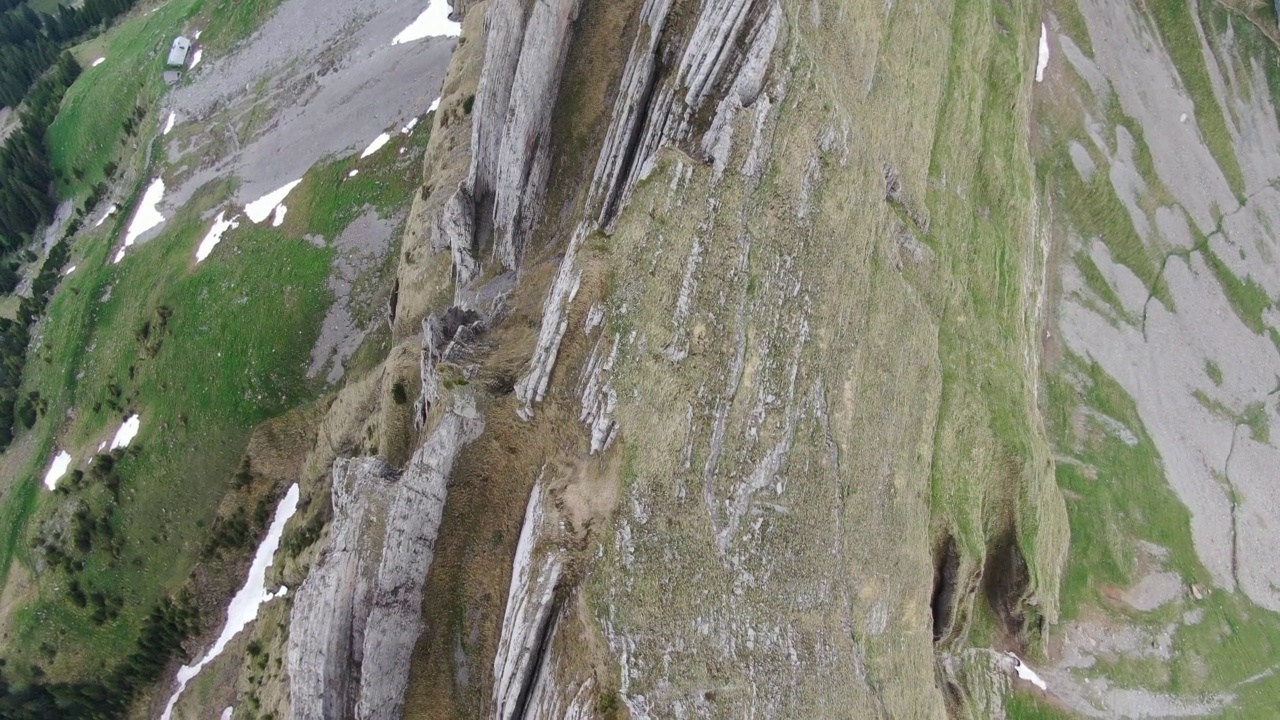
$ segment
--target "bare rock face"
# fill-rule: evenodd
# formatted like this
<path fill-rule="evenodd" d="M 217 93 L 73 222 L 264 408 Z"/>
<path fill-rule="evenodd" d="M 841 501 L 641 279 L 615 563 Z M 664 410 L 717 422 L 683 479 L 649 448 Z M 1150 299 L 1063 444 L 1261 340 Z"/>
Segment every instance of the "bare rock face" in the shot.
<path fill-rule="evenodd" d="M 583 223 L 573 235 L 543 306 L 543 314 L 536 347 L 527 373 L 515 386 L 517 398 L 523 403 L 519 414 L 526 419 L 532 417 L 532 403 L 543 400 L 559 351 L 559 346 L 568 328 L 568 317 L 569 305 L 576 296 L 581 283 L 582 271 L 577 265 L 576 258 L 589 228 Z"/>
<path fill-rule="evenodd" d="M 533 4 L 511 88 L 506 122 L 502 130 L 494 192 L 494 255 L 507 269 L 515 269 L 527 237 L 539 215 L 550 165 L 550 127 L 561 76 L 579 0 L 552 0 Z"/>
<path fill-rule="evenodd" d="M 750 106 L 761 91 L 782 18 L 777 0 L 710 0 L 701 4 L 696 24 L 686 38 L 679 31 L 666 34 L 672 0 L 648 0 L 641 11 L 642 25 L 651 31 L 637 35 L 626 65 L 609 132 L 601 152 L 592 183 L 593 198 L 599 205 L 599 223 L 608 229 L 620 208 L 624 205 L 635 182 L 644 174 L 660 148 L 685 142 L 697 132 L 693 118 L 717 92 L 724 94 L 715 124 L 702 141 L 709 156 L 727 152 L 722 140 L 732 105 Z M 745 54 L 736 42 L 745 27 L 751 43 Z"/>
<path fill-rule="evenodd" d="M 445 502 L 449 473 L 460 449 L 479 435 L 484 425 L 468 395 L 451 396 L 451 406 L 397 480 L 392 470 L 378 458 L 342 459 L 335 461 L 333 491 L 334 515 L 328 550 L 298 592 L 290 622 L 289 665 L 293 718 L 399 718 L 408 679 L 410 654 L 421 630 L 422 587 L 434 556 L 433 551 Z M 373 528 L 386 528 L 381 537 Z"/>
<path fill-rule="evenodd" d="M 327 549 L 297 593 L 290 621 L 289 668 L 292 701 L 291 718 L 395 718 L 401 715 L 413 647 L 422 630 L 421 609 L 423 585 L 434 558 L 434 548 L 447 496 L 448 479 L 459 451 L 481 434 L 484 424 L 469 391 L 444 389 L 435 366 L 447 360 L 465 363 L 467 344 L 461 339 L 473 337 L 471 327 L 480 321 L 476 313 L 455 308 L 425 320 L 419 417 L 430 407 L 440 408 L 440 418 L 399 475 L 380 458 L 338 459 L 333 464 L 332 499 L 334 510 Z"/>
<path fill-rule="evenodd" d="M 503 491 L 504 523 L 513 523 L 529 479 L 533 480 L 508 581 L 504 555 L 490 562 L 478 597 L 509 581 L 505 605 L 479 608 L 502 629 L 478 641 L 460 635 L 468 671 L 492 663 L 492 677 L 482 678 L 473 715 L 512 718 L 595 718 L 605 702 L 633 717 L 823 716 L 863 707 L 882 716 L 943 717 L 947 699 L 938 682 L 931 536 L 937 534 L 930 483 L 934 473 L 987 477 L 995 455 L 951 450 L 975 445 L 958 427 L 987 426 L 987 417 L 942 419 L 942 291 L 909 276 L 917 265 L 882 263 L 886 247 L 900 254 L 903 222 L 929 234 L 928 216 L 910 211 L 929 178 L 930 148 L 911 146 L 864 119 L 908 112 L 936 119 L 941 89 L 926 89 L 927 113 L 889 93 L 871 93 L 879 49 L 855 46 L 839 33 L 775 0 L 632 0 L 608 18 L 576 0 L 493 0 L 485 6 L 484 62 L 472 107 L 469 175 L 434 215 L 429 257 L 452 263 L 453 309 L 395 321 L 403 337 L 422 327 L 421 390 L 414 418 L 422 443 L 385 499 L 386 529 L 374 556 L 356 563 L 333 550 L 315 585 L 322 589 L 371 568 L 347 600 L 312 601 L 297 630 L 330 606 L 353 617 L 318 625 L 358 668 L 357 683 L 333 690 L 360 719 L 401 715 L 452 467 L 467 444 L 522 482 Z M 552 148 L 552 128 L 560 85 L 581 79 L 577 51 L 599 27 L 628 29 L 592 83 L 612 112 L 594 112 L 584 147 Z M 555 263 L 530 267 L 524 244 L 542 225 L 546 185 L 577 183 L 551 231 Z M 321 699 L 300 707 L 316 713 L 342 704 L 324 693 L 329 660 L 307 662 L 299 649 L 297 687 Z M 1002 690 L 984 655 L 947 667 L 954 681 Z M 856 59 L 857 93 L 814 69 Z M 450 648 L 437 644 L 427 668 L 433 690 L 463 681 L 437 675 Z M 1018 597 L 1055 587 L 1057 567 L 1031 559 L 1046 574 Z M 500 374 L 481 359 L 495 337 L 504 342 Z M 549 177 L 562 152 L 574 152 L 574 177 Z M 980 577 L 981 558 L 966 558 L 960 577 Z M 919 19 L 933 35 L 948 30 L 943 17 Z M 1049 590 L 1040 611 L 1052 623 L 1056 590 Z M 1030 280 L 1008 302 L 1020 303 L 1038 292 Z M 1030 267 L 1039 262 L 1031 246 L 1012 249 Z M 1023 353 L 1021 334 L 1000 352 Z M 963 467 L 930 464 L 964 454 Z M 492 370 L 502 383 L 472 382 Z M 1051 463 L 1029 462 L 1036 473 L 1051 472 Z M 494 402 L 475 402 L 472 393 L 492 393 Z M 998 693 L 980 703 L 998 711 Z"/>
<path fill-rule="evenodd" d="M 518 66 L 526 19 L 525 3 L 518 0 L 494 0 L 487 9 L 484 16 L 485 38 L 485 52 L 483 66 L 473 106 L 471 167 L 467 182 L 473 197 L 489 199 L 494 191 L 503 129 L 506 122 L 512 85 Z"/>
<path fill-rule="evenodd" d="M 379 538 L 371 538 L 369 528 L 385 510 L 396 476 L 379 458 L 341 458 L 334 463 L 332 485 L 333 519 L 329 529 L 329 546 L 294 597 L 288 651 L 293 719 L 349 717 L 359 679 L 351 670 L 359 667 L 370 588 L 378 562 Z"/>
<path fill-rule="evenodd" d="M 462 286 L 468 283 L 478 274 L 478 263 L 475 256 L 474 239 L 474 205 L 469 192 L 463 187 L 459 187 L 445 203 L 436 219 L 433 231 L 433 249 L 438 250 L 447 250 L 451 251 L 455 283 Z"/>
<path fill-rule="evenodd" d="M 421 610 L 423 584 L 434 557 L 434 547 L 447 495 L 447 482 L 455 459 L 464 445 L 479 436 L 484 424 L 468 395 L 456 395 L 439 424 L 415 454 L 401 476 L 395 496 L 388 509 L 383 552 L 369 600 L 369 613 L 364 635 L 360 668 L 361 685 L 356 708 L 356 718 L 395 718 L 400 716 L 408 681 L 411 653 L 422 628 Z"/>
<path fill-rule="evenodd" d="M 545 544 L 548 531 L 545 509 L 546 492 L 542 484 L 534 484 L 518 542 L 498 652 L 494 661 L 494 717 L 500 720 L 510 720 L 533 716 L 527 711 L 531 695 L 545 685 L 554 685 L 554 681 L 541 677 L 546 658 L 545 647 L 554 632 L 557 611 L 555 593 L 564 570 L 564 558 L 560 552 L 538 552 L 537 548 Z"/>
<path fill-rule="evenodd" d="M 495 0 L 488 12 L 485 64 L 476 98 L 473 125 L 473 153 L 469 189 L 476 201 L 477 223 L 485 241 L 492 237 L 494 257 L 507 269 L 515 269 L 530 228 L 538 217 L 550 161 L 550 125 L 579 0 L 554 0 L 530 4 L 519 0 Z"/>

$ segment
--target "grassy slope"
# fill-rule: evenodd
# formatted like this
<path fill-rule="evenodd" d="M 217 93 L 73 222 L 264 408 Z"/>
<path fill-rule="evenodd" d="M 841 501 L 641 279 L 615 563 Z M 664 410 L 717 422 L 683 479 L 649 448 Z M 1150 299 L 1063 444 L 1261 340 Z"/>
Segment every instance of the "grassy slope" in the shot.
<path fill-rule="evenodd" d="M 1025 365 L 1025 348 L 1038 342 L 1038 322 L 1034 315 L 1039 267 L 1046 260 L 1038 254 L 1027 141 L 1030 48 L 1021 39 L 1034 38 L 1035 15 L 1021 9 L 968 0 L 957 5 L 949 83 L 934 144 L 929 203 L 933 223 L 925 238 L 950 270 L 949 293 L 938 304 L 944 386 L 933 478 L 934 510 L 956 530 L 961 546 L 976 560 L 1012 526 L 1028 562 L 1042 613 L 1055 617 L 1059 564 L 1066 549 L 1061 500 L 1050 486 L 1048 447 L 1034 416 L 1034 368 Z M 979 452 L 987 455 L 984 467 L 973 463 Z M 1020 29 L 1006 34 L 994 31 L 994 26 Z"/>
<path fill-rule="evenodd" d="M 59 191 L 66 197 L 83 198 L 95 184 L 104 179 L 103 167 L 110 161 L 125 167 L 127 159 L 136 158 L 143 143 L 133 138 L 125 138 L 121 131 L 126 120 L 140 107 L 150 114 L 165 91 L 163 77 L 165 57 L 170 40 L 179 33 L 206 27 L 198 43 L 211 53 L 223 52 L 247 36 L 278 6 L 280 0 L 171 0 L 150 9 L 141 4 L 109 32 L 72 50 L 84 69 L 84 77 L 66 94 L 60 114 L 49 130 L 49 139 L 54 167 L 64 179 L 59 182 Z M 96 68 L 90 65 L 99 56 L 107 59 Z"/>
<path fill-rule="evenodd" d="M 162 236 L 131 250 L 119 266 L 104 264 L 114 248 L 98 237 L 85 243 L 91 254 L 77 261 L 88 268 L 71 276 L 55 301 L 37 356 L 50 359 L 27 385 L 53 399 L 49 418 L 61 417 L 65 408 L 77 408 L 77 420 L 63 430 L 63 446 L 87 452 L 122 419 L 105 405 L 112 384 L 121 384 L 131 409 L 143 414 L 143 430 L 122 466 L 128 482 L 118 521 L 128 538 L 123 561 L 114 567 L 98 556 L 81 577 L 95 586 L 124 590 L 129 610 L 140 611 L 184 582 L 204 541 L 204 536 L 253 426 L 313 396 L 319 387 L 303 376 L 329 297 L 326 284 L 332 250 L 316 248 L 301 238 L 306 232 L 340 232 L 367 202 L 388 212 L 406 204 L 416 185 L 416 163 L 428 134 L 420 132 L 402 142 L 414 152 L 397 155 L 397 141 L 375 157 L 358 163 L 363 172 L 353 180 L 344 178 L 356 161 L 338 160 L 313 168 L 290 199 L 289 223 L 279 229 L 249 225 L 228 233 L 209 259 L 194 266 L 193 251 L 207 227 L 190 207 L 168 223 Z M 50 674 L 97 666 L 131 640 L 136 618 L 128 614 L 108 629 L 93 628 L 86 613 L 67 604 L 62 578 L 52 577 L 43 585 L 40 601 L 19 612 L 9 647 L 12 658 L 33 659 L 27 650 L 43 643 L 78 649 L 54 662 L 42 660 Z M 174 309 L 162 348 L 153 360 L 141 358 L 134 330 L 161 304 Z M 59 497 L 32 491 L 38 508 L 51 508 Z M 46 418 L 36 432 L 57 432 Z M 97 302 L 111 286 L 109 302 Z M 37 488 L 34 474 L 25 484 Z"/>
<path fill-rule="evenodd" d="M 156 599 L 179 588 L 186 579 L 253 426 L 314 396 L 321 387 L 303 376 L 329 297 L 326 282 L 333 250 L 317 248 L 302 238 L 305 233 L 337 234 L 369 204 L 386 214 L 406 206 L 418 182 L 419 160 L 428 136 L 425 125 L 410 138 L 400 136 L 372 158 L 327 160 L 311 170 L 289 200 L 288 222 L 281 228 L 246 226 L 228 233 L 209 259 L 195 266 L 194 249 L 210 225 L 200 214 L 220 204 L 232 189 L 225 183 L 205 188 L 150 241 L 130 249 L 120 265 L 109 264 L 128 213 L 82 235 L 72 255 L 78 270 L 63 283 L 41 327 L 23 390 L 39 390 L 50 409 L 31 432 L 40 448 L 0 510 L 0 559 L 7 569 L 11 558 L 30 565 L 38 560 L 29 548 L 62 496 L 44 493 L 37 482 L 55 447 L 65 447 L 82 462 L 118 425 L 124 413 L 110 406 L 118 385 L 122 410 L 142 414 L 142 432 L 119 464 L 126 480 L 120 506 L 113 511 L 113 525 L 127 537 L 121 558 L 113 563 L 104 550 L 94 550 L 80 576 L 82 584 L 120 594 L 126 602 L 120 618 L 99 628 L 66 600 L 66 578 L 58 571 L 43 574 L 34 598 L 9 617 L 4 645 L 11 677 L 23 678 L 34 663 L 56 680 L 108 668 L 131 644 L 142 615 Z M 120 67 L 144 66 L 151 45 L 141 38 L 169 36 L 178 22 L 200 9 L 201 1 L 176 0 L 147 18 L 133 18 L 101 39 Z M 80 109 L 98 93 L 126 95 L 137 87 L 127 75 L 85 76 L 62 128 L 65 137 L 78 138 L 120 129 L 113 121 L 100 124 Z M 162 305 L 173 309 L 160 350 L 152 357 L 143 352 L 135 332 Z M 239 12 L 229 24 L 244 34 L 255 20 L 243 4 L 209 4 L 211 8 Z M 362 169 L 357 178 L 345 178 L 354 166 Z"/>
<path fill-rule="evenodd" d="M 717 190 L 716 234 L 704 241 L 691 325 L 709 331 L 677 373 L 651 349 L 633 358 L 624 344 L 615 371 L 619 397 L 642 399 L 619 403 L 619 425 L 641 440 L 624 462 L 624 494 L 635 492 L 663 522 L 661 570 L 645 570 L 639 559 L 620 575 L 597 578 L 595 604 L 619 587 L 639 609 L 625 620 L 643 628 L 705 607 L 663 584 L 662 573 L 718 584 L 717 569 L 694 564 L 708 523 L 700 502 L 673 500 L 672 483 L 696 497 L 702 490 L 714 409 L 698 405 L 724 384 L 736 326 L 742 328 L 746 364 L 741 387 L 728 401 L 728 431 L 719 471 L 733 478 L 747 478 L 759 448 L 729 446 L 749 425 L 754 392 L 775 393 L 784 407 L 791 353 L 801 354 L 799 388 L 818 380 L 840 462 L 831 467 L 819 427 L 800 424 L 786 467 L 806 502 L 791 504 L 786 518 L 767 517 L 787 543 L 776 549 L 765 532 L 747 554 L 787 553 L 791 592 L 803 595 L 809 569 L 835 564 L 858 591 L 905 609 L 924 596 L 923 618 L 879 636 L 853 634 L 865 655 L 870 683 L 885 682 L 884 704 L 908 717 L 933 712 L 930 679 L 916 686 L 912 659 L 935 652 L 928 628 L 929 536 L 955 535 L 965 563 L 962 578 L 981 565 L 988 550 L 1012 534 L 1030 561 L 1041 612 L 1053 615 L 1067 530 L 1065 512 L 1051 480 L 1048 441 L 1035 421 L 1033 348 L 1038 339 L 1034 309 L 1041 262 L 1035 228 L 1033 175 L 1026 145 L 1036 17 L 1025 7 L 964 0 L 951 9 L 895 6 L 881 22 L 813 24 L 809 14 L 796 10 L 788 25 L 798 34 L 780 54 L 793 92 L 781 107 L 772 155 L 761 182 L 745 199 L 734 161 Z M 643 207 L 667 207 L 662 191 L 678 157 L 673 152 L 649 188 L 642 183 L 616 233 L 595 252 L 610 254 L 612 303 L 627 310 L 611 317 L 611 332 L 665 343 L 672 334 L 671 308 L 693 237 L 709 233 L 692 217 L 670 210 L 642 219 Z M 929 245 L 922 263 L 893 268 L 901 234 L 909 232 Z M 884 163 L 892 163 L 903 179 L 904 199 L 898 206 L 884 203 Z M 849 130 L 851 147 L 819 152 L 812 145 L 829 131 Z M 794 260 L 804 278 L 801 302 L 779 289 L 797 281 L 780 271 Z M 759 447 L 772 447 L 784 422 L 772 417 L 762 424 Z M 737 253 L 746 241 L 732 233 L 740 202 L 751 253 L 740 265 Z M 692 190 L 681 191 L 688 207 L 702 207 L 701 170 L 695 166 Z M 855 682 L 822 690 L 823 697 L 860 699 Z M 801 316 L 814 332 L 810 346 L 792 336 Z M 740 611 L 788 602 L 786 592 Z M 834 18 L 865 11 L 846 6 L 830 10 Z M 677 463 L 686 442 L 692 455 L 683 469 Z M 862 617 L 870 606 L 854 601 L 853 616 Z M 812 543 L 826 553 L 820 561 L 807 554 Z M 831 515 L 841 516 L 843 531 L 830 529 Z M 813 302 L 812 317 L 791 305 Z M 660 551 L 637 544 L 636 557 Z M 832 644 L 851 639 L 833 630 Z"/>
<path fill-rule="evenodd" d="M 1080 462 L 1058 464 L 1058 481 L 1067 496 L 1072 532 L 1072 549 L 1063 586 L 1063 616 L 1069 620 L 1100 609 L 1119 620 L 1157 629 L 1179 620 L 1184 609 L 1179 603 L 1148 614 L 1125 610 L 1105 596 L 1104 590 L 1129 587 L 1139 579 L 1136 563 L 1138 540 L 1150 541 L 1171 550 L 1164 566 L 1180 574 L 1186 582 L 1212 585 L 1192 546 L 1188 512 L 1169 487 L 1153 444 L 1143 431 L 1135 406 L 1119 385 L 1096 365 L 1068 355 L 1050 384 L 1050 423 L 1057 448 Z M 1174 662 L 1105 662 L 1094 672 L 1113 681 L 1191 696 L 1230 689 L 1239 696 L 1233 710 L 1245 717 L 1266 717 L 1256 713 L 1273 707 L 1280 698 L 1280 682 L 1267 678 L 1243 687 L 1238 684 L 1271 666 L 1280 655 L 1280 617 L 1253 606 L 1244 597 L 1217 591 L 1196 605 L 1207 612 L 1200 624 L 1179 627 L 1174 636 Z M 1089 423 L 1078 433 L 1071 416 L 1084 406 L 1116 418 L 1139 435 L 1139 444 L 1133 448 Z"/>
<path fill-rule="evenodd" d="M 122 133 L 124 122 L 140 107 L 152 112 L 165 87 L 162 77 L 165 50 L 173 36 L 184 30 L 186 22 L 197 16 L 206 0 L 173 0 L 149 12 L 140 5 L 109 32 L 72 50 L 84 69 L 82 76 L 67 93 L 58 116 L 50 128 L 48 137 L 54 169 L 65 179 L 59 182 L 59 192 L 65 197 L 83 198 L 93 186 L 104 179 L 104 166 L 110 161 L 126 167 L 122 160 L 135 156 L 142 144 Z M 98 56 L 107 58 L 99 67 L 90 67 Z"/>

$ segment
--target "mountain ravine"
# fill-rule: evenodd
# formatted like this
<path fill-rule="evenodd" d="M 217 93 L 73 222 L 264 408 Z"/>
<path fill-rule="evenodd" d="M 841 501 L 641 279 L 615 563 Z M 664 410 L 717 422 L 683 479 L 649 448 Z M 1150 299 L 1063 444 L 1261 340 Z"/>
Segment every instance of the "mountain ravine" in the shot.
<path fill-rule="evenodd" d="M 1280 694 L 1280 569 L 1274 556 L 1280 363 L 1280 139 L 1276 17 L 1270 5 L 1233 0 L 1183 2 L 734 0 L 457 0 L 462 33 L 448 70 L 385 313 L 392 334 L 387 358 L 333 395 L 301 474 L 303 501 L 290 526 L 319 528 L 310 547 L 277 571 L 292 591 L 253 630 L 279 668 L 235 680 L 261 714 L 297 718 L 1155 717 L 1201 715 L 1264 717 Z"/>

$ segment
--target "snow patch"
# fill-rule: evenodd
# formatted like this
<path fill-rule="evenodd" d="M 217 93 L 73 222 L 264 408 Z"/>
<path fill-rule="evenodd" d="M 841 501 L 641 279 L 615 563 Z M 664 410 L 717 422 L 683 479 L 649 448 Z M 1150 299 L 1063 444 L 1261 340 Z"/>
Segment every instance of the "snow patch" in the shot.
<path fill-rule="evenodd" d="M 287 211 L 287 207 L 282 203 L 275 207 L 274 211 L 274 215 L 272 223 L 272 227 L 279 227 L 283 224 Z"/>
<path fill-rule="evenodd" d="M 118 263 L 123 259 L 126 248 L 131 247 L 139 236 L 163 223 L 166 218 L 158 211 L 158 205 L 164 194 L 165 186 L 162 178 L 156 178 L 146 189 L 127 231 L 123 245 L 114 258 L 112 263 Z"/>
<path fill-rule="evenodd" d="M 274 593 L 266 590 L 266 571 L 272 565 L 284 526 L 297 509 L 299 494 L 299 485 L 293 483 L 279 504 L 266 536 L 256 552 L 244 584 L 232 599 L 227 610 L 227 620 L 212 648 L 195 665 L 184 665 L 177 672 L 177 688 L 170 698 L 162 715 L 162 720 L 169 720 L 175 705 L 188 682 L 198 674 L 200 670 L 220 654 L 230 640 L 256 618 L 261 605 L 287 593 L 287 587 L 282 587 Z"/>
<path fill-rule="evenodd" d="M 433 100 L 428 109 L 428 112 L 433 112 L 437 110 L 439 106 L 441 101 L 441 97 L 438 97 Z"/>
<path fill-rule="evenodd" d="M 112 204 L 102 216 L 95 222 L 94 226 L 95 228 L 101 226 L 105 222 L 107 218 L 114 214 L 119 208 L 117 204 Z"/>
<path fill-rule="evenodd" d="M 212 226 L 197 248 L 196 255 L 196 263 L 200 262 L 207 258 L 216 245 L 220 242 L 224 233 L 239 226 L 238 219 L 225 219 L 225 211 L 220 211 L 215 218 Z"/>
<path fill-rule="evenodd" d="M 198 65 L 202 58 L 202 48 L 198 48 L 193 52 L 191 61 L 189 66 L 189 70 L 192 70 Z"/>
<path fill-rule="evenodd" d="M 387 133 L 383 132 L 370 143 L 361 154 L 360 157 L 362 159 L 366 158 L 375 153 L 389 142 L 391 136 Z"/>
<path fill-rule="evenodd" d="M 77 269 L 77 265 L 71 265 L 63 273 L 64 277 L 70 275 Z"/>
<path fill-rule="evenodd" d="M 56 488 L 57 481 L 63 477 L 70 465 L 71 457 L 66 451 L 60 451 L 53 460 L 50 467 L 44 477 L 44 484 L 47 489 L 51 491 Z"/>
<path fill-rule="evenodd" d="M 348 172 L 347 176 L 348 178 L 352 178 L 358 175 L 359 173 L 359 169 L 353 169 Z"/>
<path fill-rule="evenodd" d="M 1049 58 L 1049 47 L 1047 39 L 1047 29 L 1044 23 L 1042 23 L 1036 71 L 1035 82 L 1042 82 L 1044 74 L 1048 64 Z"/>
<path fill-rule="evenodd" d="M 435 36 L 457 37 L 460 33 L 461 25 L 449 19 L 450 7 L 447 0 L 430 0 L 427 8 L 408 26 L 393 38 L 391 44 L 396 45 Z"/>
<path fill-rule="evenodd" d="M 301 181 L 301 179 L 291 182 L 266 195 L 246 205 L 244 209 L 250 220 L 256 224 L 260 223 L 273 213 L 287 196 Z"/>
<path fill-rule="evenodd" d="M 1047 686 L 1037 673 L 1024 663 L 1021 660 L 1017 655 L 1012 652 L 1006 653 L 1015 661 L 1015 669 L 1019 678 L 1030 682 L 1042 690 L 1046 690 Z"/>
<path fill-rule="evenodd" d="M 233 706 L 227 706 L 222 712 L 220 716 L 220 720 L 231 720 L 233 712 Z"/>
<path fill-rule="evenodd" d="M 118 430 L 110 444 L 110 449 L 126 448 L 138 434 L 140 427 L 140 419 L 139 415 L 135 414 L 128 417 Z"/>
<path fill-rule="evenodd" d="M 164 127 L 162 131 L 162 135 L 167 135 L 174 127 L 176 120 L 176 113 L 172 111 L 169 114 Z"/>
<path fill-rule="evenodd" d="M 105 61 L 106 57 L 98 57 L 91 63 L 91 67 L 96 67 L 100 65 Z"/>
<path fill-rule="evenodd" d="M 403 134 L 410 134 L 416 126 L 418 122 L 418 118 L 416 117 L 411 119 L 402 127 L 401 132 Z"/>

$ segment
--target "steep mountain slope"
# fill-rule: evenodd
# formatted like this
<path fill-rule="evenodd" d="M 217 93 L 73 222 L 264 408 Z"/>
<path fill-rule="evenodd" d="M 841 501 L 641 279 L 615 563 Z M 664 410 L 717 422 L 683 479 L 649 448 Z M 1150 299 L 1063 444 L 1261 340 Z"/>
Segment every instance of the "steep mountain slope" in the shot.
<path fill-rule="evenodd" d="M 285 568 L 286 581 L 306 579 L 293 597 L 284 675 L 255 683 L 264 708 L 296 717 L 1015 717 L 1071 711 L 1098 716 L 1255 711 L 1273 697 L 1274 559 L 1262 549 L 1275 508 L 1268 480 L 1280 327 L 1275 302 L 1276 53 L 1256 14 L 1214 5 L 1032 4 L 974 0 L 942 4 L 696 0 L 490 2 L 457 5 L 465 26 L 432 131 L 423 189 L 414 203 L 389 314 L 394 347 L 386 362 L 336 401 L 311 467 L 309 524 L 334 518 L 313 549 Z M 1010 652 L 1044 668 L 1047 686 Z"/>
<path fill-rule="evenodd" d="M 387 599 L 358 590 L 336 643 L 293 626 L 291 696 L 294 717 L 313 716 L 313 701 L 365 716 L 394 715 L 403 692 L 405 715 L 522 715 L 838 714 L 852 706 L 887 715 L 986 714 L 1005 683 L 1000 653 L 967 649 L 969 628 L 980 622 L 1007 648 L 1035 650 L 1057 615 L 1058 582 L 1067 546 L 1067 523 L 1037 405 L 1047 243 L 1034 193 L 1028 140 L 1037 17 L 1030 8 L 976 2 L 943 8 L 754 2 L 536 3 L 500 0 L 465 8 L 464 38 L 433 133 L 417 231 L 407 234 L 392 320 L 401 348 L 422 347 L 420 368 L 398 349 L 387 363 L 383 406 L 366 435 L 399 469 L 386 519 L 341 529 L 343 547 L 382 548 L 358 563 L 404 607 L 423 606 L 424 620 L 411 667 L 397 662 L 417 634 L 414 621 L 382 625 Z M 353 562 L 334 545 L 296 595 L 294 623 L 305 622 L 314 603 L 350 590 L 336 564 Z M 442 520 L 401 527 L 396 504 L 422 501 L 418 482 L 449 474 Z M 356 675 L 339 698 L 327 694 L 337 678 L 307 660 L 344 645 Z M 443 123 L 475 82 L 469 139 Z M 345 519 L 362 482 L 346 464 L 334 514 Z M 429 565 L 425 587 L 401 577 L 405 553 Z M 389 401 L 396 384 L 422 390 L 416 407 Z"/>

